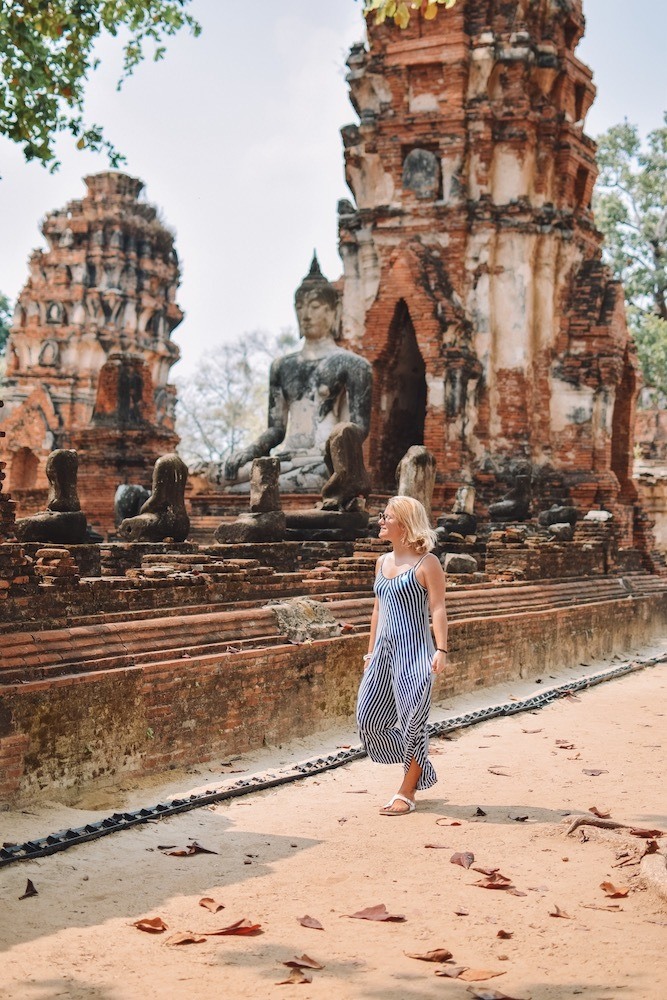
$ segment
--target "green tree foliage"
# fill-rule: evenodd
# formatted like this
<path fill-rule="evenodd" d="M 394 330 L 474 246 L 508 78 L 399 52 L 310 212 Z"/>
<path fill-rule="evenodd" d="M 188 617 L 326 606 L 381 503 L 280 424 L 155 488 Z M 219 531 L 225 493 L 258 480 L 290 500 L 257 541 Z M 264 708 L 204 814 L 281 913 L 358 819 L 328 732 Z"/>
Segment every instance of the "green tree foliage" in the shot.
<path fill-rule="evenodd" d="M 297 344 L 293 330 L 287 329 L 277 336 L 257 331 L 247 334 L 235 341 L 220 345 L 201 357 L 192 377 L 176 380 L 178 396 L 176 429 L 181 438 L 179 451 L 185 461 L 193 468 L 220 466 L 233 453 L 244 447 L 266 429 L 268 408 L 268 377 L 271 360 L 287 352 Z"/>
<path fill-rule="evenodd" d="M 153 60 L 161 60 L 165 53 L 164 39 L 187 27 L 197 36 L 201 27 L 185 10 L 192 0 L 0 0 L 0 132 L 21 146 L 27 160 L 35 159 L 55 170 L 58 165 L 53 144 L 58 133 L 69 132 L 76 138 L 78 147 L 106 151 L 112 166 L 117 166 L 124 158 L 104 136 L 101 126 L 84 122 L 83 113 L 85 86 L 89 74 L 100 62 L 94 55 L 94 45 L 102 33 L 124 35 L 124 64 L 118 88 L 144 58 L 147 46 L 153 46 Z"/>
<path fill-rule="evenodd" d="M 645 383 L 660 397 L 661 405 L 667 400 L 667 112 L 663 126 L 651 132 L 643 145 L 637 127 L 627 122 L 614 126 L 598 138 L 598 160 L 600 171 L 594 202 L 596 221 L 605 238 L 604 254 L 619 279 L 623 281 L 627 300 L 629 322 L 636 342 Z"/>
<path fill-rule="evenodd" d="M 11 307 L 9 298 L 0 292 L 0 356 L 4 354 L 5 349 L 10 330 L 12 319 Z"/>

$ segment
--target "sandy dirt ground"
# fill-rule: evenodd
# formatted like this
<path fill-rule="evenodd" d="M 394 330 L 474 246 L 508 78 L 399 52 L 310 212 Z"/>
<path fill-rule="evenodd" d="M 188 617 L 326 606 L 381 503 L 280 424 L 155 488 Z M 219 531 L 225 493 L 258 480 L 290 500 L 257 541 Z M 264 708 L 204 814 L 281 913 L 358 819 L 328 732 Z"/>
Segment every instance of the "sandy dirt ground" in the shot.
<path fill-rule="evenodd" d="M 279 788 L 165 819 L 45 858 L 0 869 L 0 997 L 24 1000 L 129 1000 L 133 998 L 279 998 L 355 1000 L 462 1000 L 494 993 L 524 1000 L 667 998 L 667 903 L 641 884 L 638 860 L 646 842 L 626 833 L 586 827 L 566 836 L 570 817 L 595 807 L 620 821 L 667 830 L 664 752 L 667 704 L 667 668 L 664 664 L 606 683 L 538 710 L 487 722 L 431 742 L 439 783 L 421 796 L 416 814 L 386 819 L 376 811 L 398 784 L 398 769 L 362 761 Z M 231 771 L 251 774 L 358 741 L 349 725 L 312 739 L 234 761 L 226 767 L 206 767 L 137 789 L 89 794 L 74 808 L 53 804 L 0 815 L 0 840 L 17 842 L 103 817 L 119 809 L 150 805 L 173 793 L 211 786 Z M 557 681 L 545 677 L 541 686 L 522 681 L 451 702 L 433 714 L 441 717 L 539 690 Z M 474 982 L 435 975 L 444 966 L 407 957 L 440 948 L 451 951 L 454 965 L 500 975 Z M 243 918 L 262 926 L 257 936 L 210 936 L 200 943 L 171 945 L 171 935 L 224 928 Z M 472 852 L 475 864 L 507 876 L 518 893 L 477 885 L 485 874 L 450 862 L 455 852 Z M 312 982 L 278 985 L 291 974 L 285 962 L 305 954 L 324 967 L 305 971 Z M 356 911 L 380 904 L 404 920 L 379 922 L 350 918 Z M 159 846 L 189 844 L 193 839 L 216 853 L 182 857 L 166 855 Z M 141 932 L 133 921 L 160 916 L 169 929 L 160 935 Z M 628 894 L 610 899 L 600 886 L 607 881 Z M 209 896 L 225 906 L 215 914 L 198 904 Z M 323 930 L 302 926 L 297 919 L 307 915 L 321 922 Z M 39 894 L 19 901 L 30 878 Z"/>

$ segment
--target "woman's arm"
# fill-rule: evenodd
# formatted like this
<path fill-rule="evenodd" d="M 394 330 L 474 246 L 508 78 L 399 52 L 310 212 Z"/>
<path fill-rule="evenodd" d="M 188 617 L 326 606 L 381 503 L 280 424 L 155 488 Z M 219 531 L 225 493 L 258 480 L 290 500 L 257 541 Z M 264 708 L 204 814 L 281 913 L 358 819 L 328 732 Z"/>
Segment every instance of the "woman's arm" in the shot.
<path fill-rule="evenodd" d="M 367 666 L 374 649 L 377 630 L 378 616 L 378 600 L 376 596 L 374 603 L 370 625 L 370 630 L 368 652 L 364 658 L 364 668 Z M 376 576 L 379 571 L 380 565 L 383 557 L 381 555 L 376 562 Z"/>
<path fill-rule="evenodd" d="M 448 655 L 448 625 L 445 601 L 445 575 L 439 560 L 436 556 L 425 559 L 417 572 L 418 578 L 423 573 L 423 585 L 427 589 L 429 606 L 436 648 L 432 661 L 432 668 L 434 673 L 438 674 L 444 671 L 447 665 Z"/>

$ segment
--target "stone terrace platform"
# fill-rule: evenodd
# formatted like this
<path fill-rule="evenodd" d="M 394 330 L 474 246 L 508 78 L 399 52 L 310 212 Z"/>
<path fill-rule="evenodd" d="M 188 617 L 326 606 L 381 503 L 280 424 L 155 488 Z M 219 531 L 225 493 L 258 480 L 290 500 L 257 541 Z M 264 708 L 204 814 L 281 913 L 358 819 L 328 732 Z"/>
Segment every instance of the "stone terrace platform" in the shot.
<path fill-rule="evenodd" d="M 0 604 L 0 801 L 18 803 L 42 794 L 71 802 L 89 784 L 112 786 L 120 782 L 309 734 L 353 712 L 372 606 L 371 586 L 379 542 L 368 540 L 358 543 L 322 543 L 255 546 L 101 546 L 101 577 L 80 578 L 74 550 L 39 556 Z M 599 656 L 634 650 L 664 626 L 667 616 L 667 580 L 648 573 L 597 572 L 581 577 L 505 582 L 449 580 L 450 646 L 454 683 L 437 682 L 435 700 L 505 680 L 557 670 Z M 292 597 L 298 600 L 291 620 L 283 614 Z"/>

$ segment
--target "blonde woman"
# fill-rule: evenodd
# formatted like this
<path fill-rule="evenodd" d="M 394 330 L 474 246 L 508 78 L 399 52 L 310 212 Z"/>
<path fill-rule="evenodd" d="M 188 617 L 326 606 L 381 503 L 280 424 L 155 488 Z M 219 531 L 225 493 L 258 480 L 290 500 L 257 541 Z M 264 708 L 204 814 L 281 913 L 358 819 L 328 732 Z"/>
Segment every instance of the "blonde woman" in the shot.
<path fill-rule="evenodd" d="M 377 763 L 403 763 L 403 780 L 397 792 L 379 812 L 386 816 L 401 816 L 415 811 L 415 791 L 430 788 L 438 780 L 428 756 L 427 726 L 433 675 L 445 670 L 447 663 L 447 619 L 445 607 L 445 576 L 439 560 L 431 552 L 436 540 L 423 505 L 411 497 L 395 496 L 389 500 L 380 519 L 379 537 L 391 544 L 392 550 L 377 560 L 374 590 L 376 597 L 372 616 L 368 653 L 364 656 L 365 668 L 358 695 L 357 718 L 361 739 L 370 758 Z M 434 646 L 429 625 L 429 610 L 435 637 Z"/>

